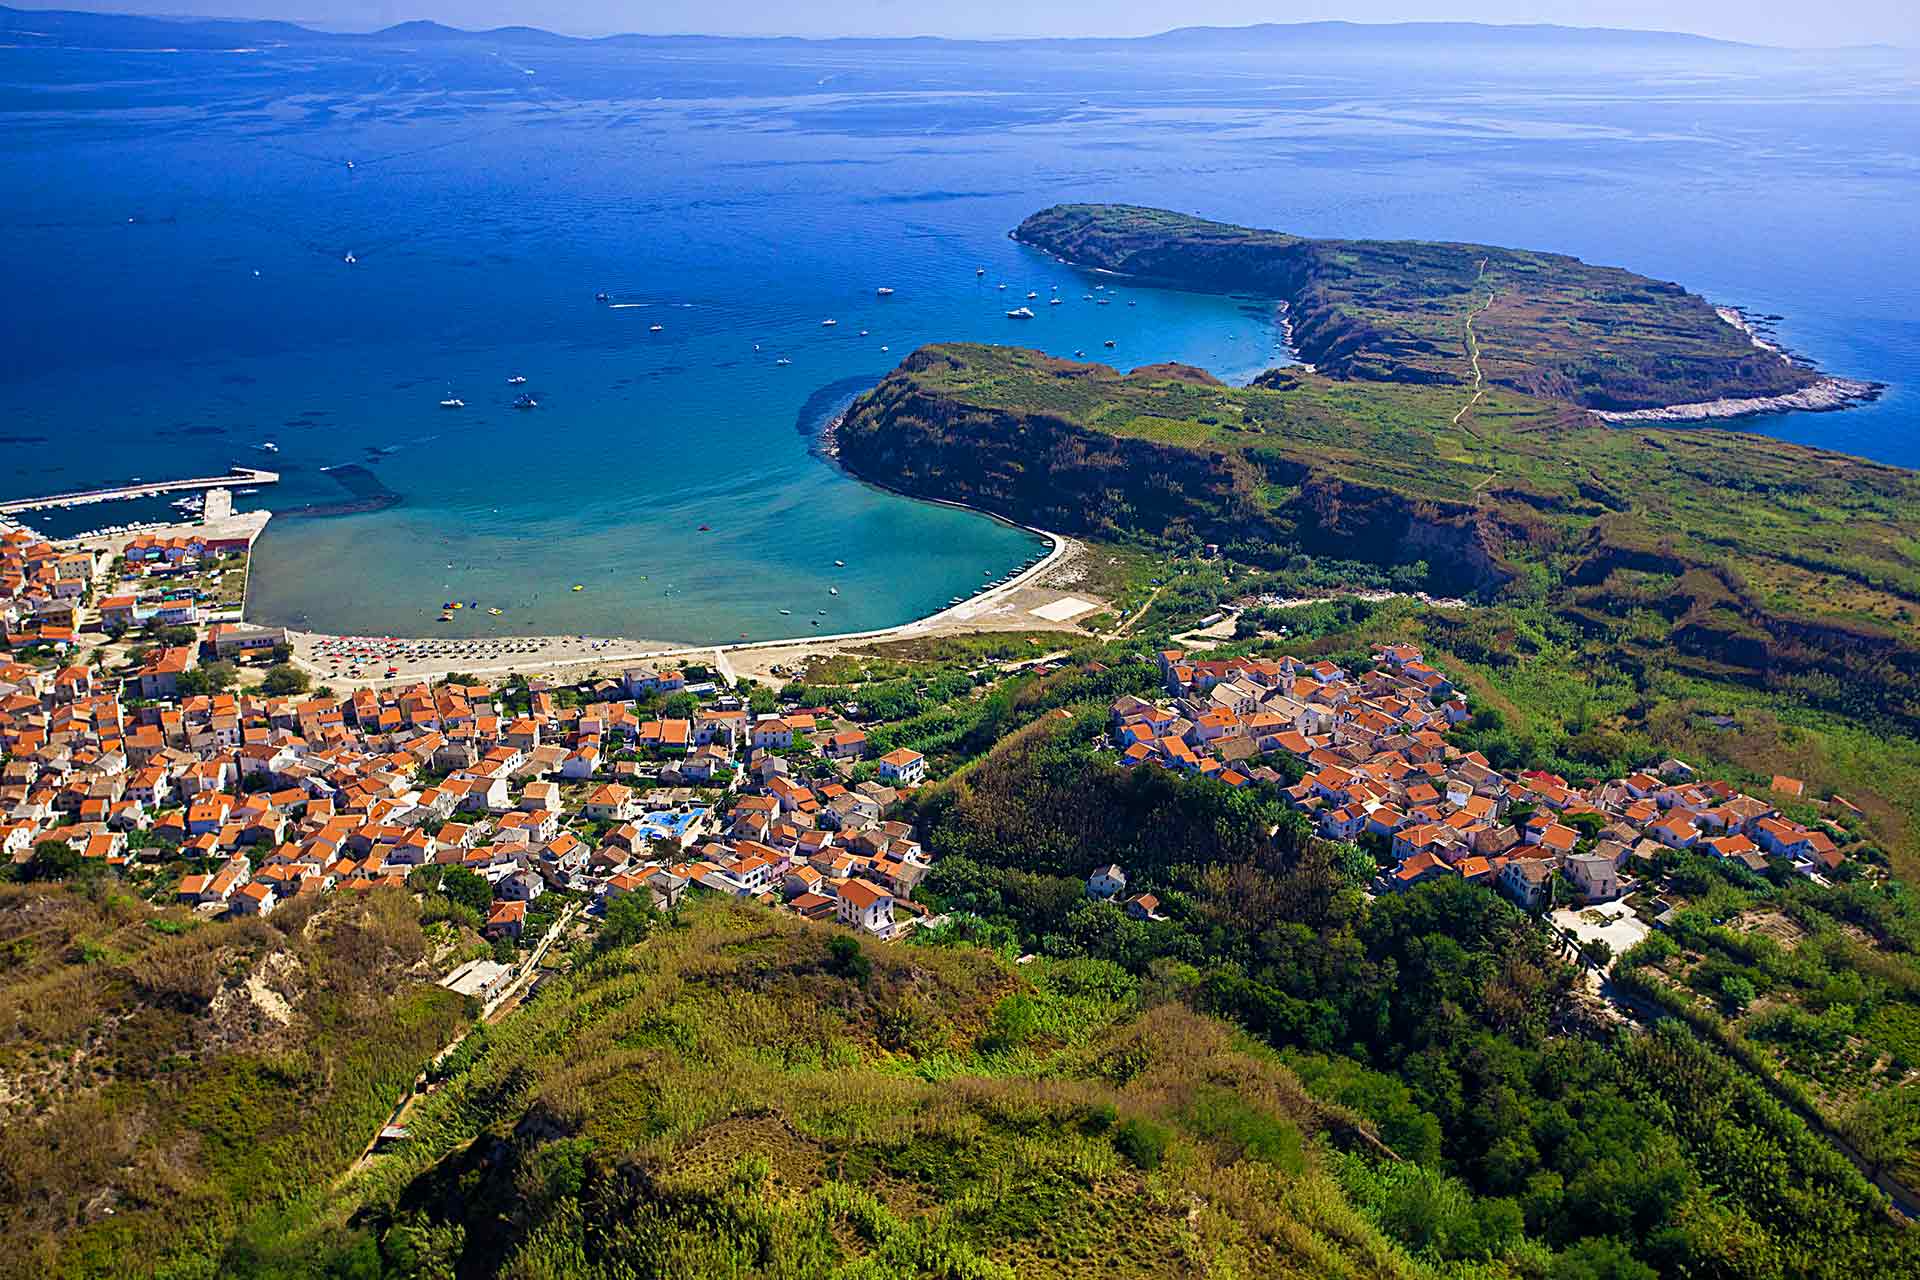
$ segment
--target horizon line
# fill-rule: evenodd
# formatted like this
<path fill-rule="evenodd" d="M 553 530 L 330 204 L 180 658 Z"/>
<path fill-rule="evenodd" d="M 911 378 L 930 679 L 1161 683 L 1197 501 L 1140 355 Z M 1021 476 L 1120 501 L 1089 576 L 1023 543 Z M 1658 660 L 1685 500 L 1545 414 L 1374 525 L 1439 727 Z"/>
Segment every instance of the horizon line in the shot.
<path fill-rule="evenodd" d="M 1445 28 L 1492 32 L 1562 32 L 1572 35 L 1646 36 L 1756 50 L 1831 52 L 1868 49 L 1901 50 L 1905 47 L 1882 41 L 1830 46 L 1781 45 L 1675 29 L 1534 22 L 1491 22 L 1468 19 L 1419 19 L 1396 21 L 1362 21 L 1338 19 L 1232 24 L 1190 24 L 1134 34 L 1049 33 L 954 35 L 935 32 L 810 34 L 788 31 L 651 31 L 602 29 L 589 34 L 515 22 L 489 27 L 463 27 L 431 18 L 407 18 L 372 27 L 332 26 L 325 17 L 218 16 L 189 12 L 147 14 L 107 8 L 81 9 L 58 5 L 32 6 L 0 5 L 0 12 L 116 18 L 165 23 L 247 24 L 262 23 L 288 26 L 319 36 L 374 37 L 419 27 L 471 38 L 525 33 L 584 43 L 631 39 L 692 39 L 824 43 L 847 42 L 905 43 L 934 41 L 964 44 L 1077 43 L 1122 43 L 1149 42 L 1181 35 L 1348 30 L 1359 32 Z"/>

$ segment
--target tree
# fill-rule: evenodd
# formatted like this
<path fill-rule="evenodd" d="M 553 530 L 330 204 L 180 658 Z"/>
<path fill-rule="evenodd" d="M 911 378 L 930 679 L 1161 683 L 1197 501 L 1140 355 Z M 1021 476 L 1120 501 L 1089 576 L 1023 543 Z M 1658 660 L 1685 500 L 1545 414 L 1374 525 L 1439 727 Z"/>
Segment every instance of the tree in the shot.
<path fill-rule="evenodd" d="M 1346 842 L 1337 842 L 1332 847 L 1334 868 L 1344 882 L 1353 887 L 1365 887 L 1378 872 L 1379 868 L 1372 855 L 1354 844 Z"/>
<path fill-rule="evenodd" d="M 30 864 L 30 879 L 56 882 L 81 878 L 96 869 L 95 865 L 64 841 L 54 840 L 42 840 L 36 844 Z"/>
<path fill-rule="evenodd" d="M 1636 1259 L 1627 1245 L 1611 1238 L 1595 1237 L 1579 1241 L 1555 1259 L 1548 1272 L 1549 1280 L 1656 1280 L 1658 1273 L 1650 1266 Z"/>
<path fill-rule="evenodd" d="M 1841 1133 L 1876 1174 L 1889 1167 L 1898 1165 L 1920 1148 L 1920 1088 L 1908 1086 L 1866 1094 L 1842 1117 L 1839 1127 Z"/>
<path fill-rule="evenodd" d="M 188 696 L 219 693 L 232 687 L 238 680 L 238 670 L 231 662 L 217 661 L 184 671 L 176 678 L 176 688 L 180 694 Z"/>
<path fill-rule="evenodd" d="M 871 961 L 866 955 L 858 939 L 848 934 L 837 934 L 828 944 L 828 971 L 840 976 L 849 978 L 864 987 L 871 976 Z"/>
<path fill-rule="evenodd" d="M 307 673 L 284 663 L 280 663 L 269 668 L 261 685 L 261 691 L 268 696 L 283 697 L 306 692 L 312 681 Z"/>
<path fill-rule="evenodd" d="M 1737 974 L 1729 974 L 1721 979 L 1720 988 L 1725 1004 L 1733 1013 L 1743 1011 L 1751 1004 L 1757 993 L 1752 982 L 1744 976 Z"/>
<path fill-rule="evenodd" d="M 643 886 L 611 901 L 606 906 L 602 926 L 594 941 L 595 951 L 608 951 L 644 941 L 661 924 L 661 916 L 654 903 L 651 889 Z"/>
<path fill-rule="evenodd" d="M 483 877 L 463 867 L 450 867 L 440 880 L 440 892 L 450 900 L 478 912 L 485 913 L 492 901 L 492 888 Z"/>
<path fill-rule="evenodd" d="M 517 957 L 517 950 L 511 934 L 503 930 L 494 937 L 492 944 L 494 959 L 499 963 L 511 965 Z"/>
<path fill-rule="evenodd" d="M 148 628 L 145 634 L 156 645 L 164 647 L 181 647 L 193 644 L 196 639 L 196 634 L 192 626 L 174 625 L 158 625 Z"/>

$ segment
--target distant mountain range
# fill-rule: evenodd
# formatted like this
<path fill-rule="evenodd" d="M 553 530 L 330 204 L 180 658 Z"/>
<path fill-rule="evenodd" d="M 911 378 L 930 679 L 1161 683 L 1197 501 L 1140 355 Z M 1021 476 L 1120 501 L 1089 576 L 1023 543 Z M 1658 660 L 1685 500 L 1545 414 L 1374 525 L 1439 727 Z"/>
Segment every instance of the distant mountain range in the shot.
<path fill-rule="evenodd" d="M 1311 51 L 1428 49 L 1438 46 L 1495 50 L 1575 46 L 1619 50 L 1753 49 L 1757 47 L 1681 33 L 1597 28 L 1433 22 L 1371 25 L 1334 21 L 1237 27 L 1185 27 L 1146 37 L 1029 38 L 988 41 L 929 37 L 805 39 L 794 37 L 665 36 L 629 34 L 584 39 L 520 25 L 473 32 L 422 19 L 363 33 L 328 32 L 284 21 L 198 18 L 163 18 L 67 10 L 32 10 L 0 6 L 0 45 L 136 49 L 217 49 L 265 45 L 393 46 L 464 43 L 532 47 L 638 47 L 687 44 L 876 46 L 885 47 L 991 46 L 1097 52 L 1236 53 L 1282 49 Z"/>

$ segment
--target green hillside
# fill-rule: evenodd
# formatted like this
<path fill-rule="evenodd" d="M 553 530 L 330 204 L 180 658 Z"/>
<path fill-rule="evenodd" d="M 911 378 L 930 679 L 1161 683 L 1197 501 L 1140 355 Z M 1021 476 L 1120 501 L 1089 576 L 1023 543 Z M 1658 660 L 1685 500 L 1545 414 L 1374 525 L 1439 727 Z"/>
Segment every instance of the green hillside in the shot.
<path fill-rule="evenodd" d="M 211 921 L 178 907 L 157 912 L 119 886 L 99 881 L 83 888 L 0 886 L 0 1094 L 6 1098 L 7 1123 L 0 1131 L 0 1224 L 12 1246 L 0 1253 L 0 1278 L 230 1275 L 220 1262 L 236 1232 L 331 1180 L 356 1157 L 424 1062 L 468 1024 L 467 1001 L 432 984 L 436 950 L 458 943 L 444 926 L 428 931 L 410 897 L 392 891 L 295 903 L 267 919 Z"/>
<path fill-rule="evenodd" d="M 1014 236 L 1080 266 L 1099 268 L 1181 287 L 1264 294 L 1287 302 L 1301 358 L 1340 378 L 1461 386 L 1473 383 L 1469 348 L 1477 343 L 1482 373 L 1490 383 L 1598 409 L 1624 410 L 1787 393 L 1815 382 L 1815 375 L 1759 348 L 1701 298 L 1680 286 L 1561 255 L 1472 244 L 1407 241 L 1316 240 L 1218 223 L 1161 210 L 1122 205 L 1062 205 L 1037 213 L 1021 224 Z"/>
<path fill-rule="evenodd" d="M 838 434 L 841 458 L 854 473 L 923 496 L 957 499 L 1045 528 L 1180 551 L 1210 541 L 1241 562 L 1274 566 L 1301 552 L 1391 564 L 1426 561 L 1434 588 L 1533 597 L 1605 617 L 1647 611 L 1666 619 L 1668 646 L 1757 680 L 1817 673 L 1840 701 L 1912 720 L 1919 669 L 1920 477 L 1906 470 L 1736 432 L 1695 428 L 1609 427 L 1576 409 L 1496 387 L 1465 413 L 1461 388 L 1333 379 L 1292 369 L 1273 370 L 1248 389 L 1228 387 L 1197 370 L 1163 365 L 1127 373 L 1016 349 L 950 343 L 918 351 L 851 409 Z"/>
<path fill-rule="evenodd" d="M 1372 1146 L 1349 1111 L 1315 1101 L 1275 1056 L 1175 1002 L 1153 999 L 1118 966 L 1090 960 L 1018 964 L 982 949 L 882 946 L 746 904 L 707 899 L 640 946 L 603 952 L 462 1050 L 408 1121 L 415 1139 L 333 1194 L 242 1240 L 225 1274 L 677 1277 L 1409 1276 L 1427 1274 L 1347 1202 L 1329 1167 Z"/>

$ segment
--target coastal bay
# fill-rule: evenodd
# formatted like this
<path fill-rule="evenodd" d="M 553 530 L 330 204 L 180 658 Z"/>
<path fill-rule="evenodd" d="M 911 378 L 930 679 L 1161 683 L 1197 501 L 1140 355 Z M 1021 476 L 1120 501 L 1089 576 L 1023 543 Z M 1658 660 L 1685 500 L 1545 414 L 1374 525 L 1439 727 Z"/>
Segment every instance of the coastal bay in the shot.
<path fill-rule="evenodd" d="M 1463 71 L 1323 60 L 1324 84 L 1219 81 L 1216 57 L 1124 64 L 1030 49 L 1003 66 L 982 50 L 894 50 L 880 63 L 820 50 L 708 49 L 690 60 L 655 50 L 514 50 L 518 79 L 476 45 L 406 50 L 424 79 L 410 87 L 385 80 L 386 55 L 5 50 L 21 81 L 55 75 L 77 87 L 49 124 L 7 140 L 24 180 L 0 196 L 31 309 L 0 316 L 0 400 L 24 445 L 0 489 L 10 495 L 263 463 L 283 473 L 276 491 L 237 498 L 312 518 L 275 520 L 257 548 L 254 611 L 260 621 L 342 633 L 482 639 L 581 634 L 703 644 L 890 626 L 927 614 L 1033 553 L 1026 534 L 854 484 L 811 453 L 817 392 L 879 380 L 913 348 L 939 340 L 1010 342 L 1121 368 L 1176 360 L 1241 386 L 1287 357 L 1282 323 L 1261 298 L 1149 289 L 1052 262 L 1004 231 L 1055 200 L 1117 198 L 1185 207 L 1199 175 L 1211 215 L 1311 236 L 1414 237 L 1532 245 L 1684 281 L 1709 299 L 1782 315 L 1779 340 L 1827 368 L 1889 384 L 1880 400 L 1843 414 L 1774 414 L 1759 429 L 1888 461 L 1910 461 L 1918 304 L 1872 265 L 1898 245 L 1908 198 L 1900 177 L 1834 179 L 1837 138 L 1870 145 L 1878 124 L 1845 104 L 1876 68 L 1795 84 L 1831 104 L 1819 115 L 1770 107 L 1776 73 L 1740 63 L 1710 97 L 1678 86 L 1679 107 L 1632 100 L 1633 85 L 1669 84 L 1661 65 L 1551 75 L 1589 100 L 1542 103 L 1534 80 L 1495 72 L 1468 95 Z M 1690 191 L 1763 181 L 1771 199 L 1733 221 Z M 335 104 L 264 122 L 250 114 L 257 84 Z M 185 94 L 178 128 L 101 107 L 122 91 L 134 105 Z M 1844 245 L 1804 234 L 1838 197 L 1853 231 Z M 509 376 L 526 376 L 540 408 L 515 412 Z M 1366 108 L 1360 117 L 1326 112 L 1327 86 Z M 1566 176 L 1550 201 L 1539 196 L 1542 158 Z M 372 499 L 339 479 L 350 466 L 378 483 Z M 1760 134 L 1787 142 L 1759 157 L 1741 140 Z M 436 622 L 454 599 L 481 605 Z M 1611 217 L 1617 199 L 1645 217 Z"/>

